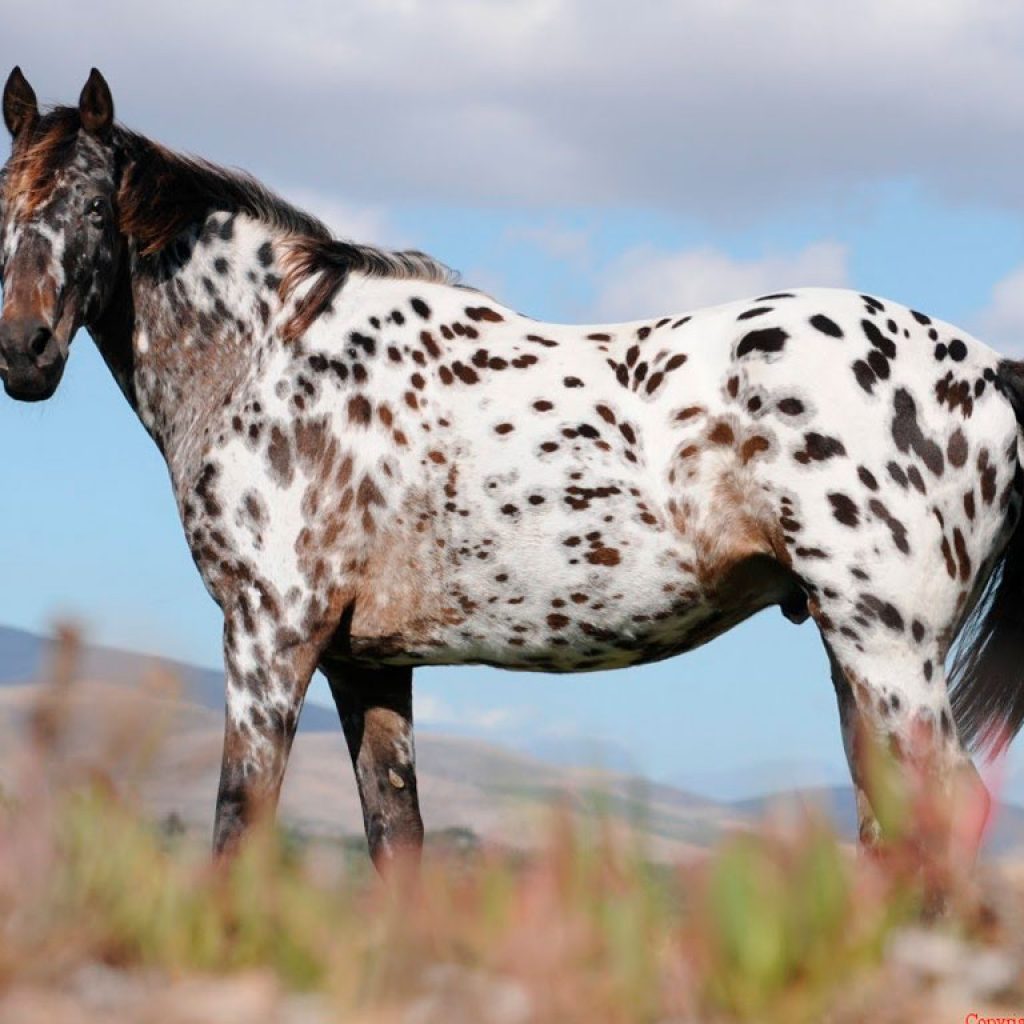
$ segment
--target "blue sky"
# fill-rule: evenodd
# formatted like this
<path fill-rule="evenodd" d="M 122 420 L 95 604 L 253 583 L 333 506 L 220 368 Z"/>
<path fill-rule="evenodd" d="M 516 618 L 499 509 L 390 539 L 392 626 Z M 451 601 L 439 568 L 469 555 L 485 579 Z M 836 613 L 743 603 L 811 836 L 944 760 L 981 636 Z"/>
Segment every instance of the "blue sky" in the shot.
<path fill-rule="evenodd" d="M 249 169 L 356 239 L 424 248 L 461 270 L 465 278 L 534 317 L 563 321 L 633 318 L 804 284 L 845 284 L 904 302 L 970 329 L 1006 352 L 1024 352 L 1024 108 L 1024 10 L 998 1 L 931 5 L 910 0 L 849 5 L 655 2 L 627 11 L 604 0 L 489 0 L 475 4 L 405 0 L 305 6 L 283 27 L 275 4 L 225 4 L 203 16 L 191 1 L 168 6 L 160 35 L 116 3 L 79 7 L 47 0 L 5 23 L 0 64 L 20 63 L 42 98 L 72 101 L 93 63 L 106 73 L 122 120 L 171 144 Z M 179 528 L 163 463 L 110 379 L 87 336 L 80 335 L 56 399 L 35 407 L 0 401 L 4 469 L 0 499 L 0 622 L 40 630 L 62 614 L 83 620 L 91 638 L 213 665 L 219 662 L 220 615 L 198 580 Z M 653 775 L 720 795 L 740 795 L 790 782 L 843 780 L 845 769 L 826 661 L 812 626 L 794 627 L 772 609 L 696 653 L 644 669 L 574 677 L 529 676 L 473 668 L 419 672 L 417 704 L 421 725 L 575 758 L 591 743 Z M 1024 796 L 1024 743 L 1010 764 Z M 319 683 L 310 699 L 329 699 Z"/>

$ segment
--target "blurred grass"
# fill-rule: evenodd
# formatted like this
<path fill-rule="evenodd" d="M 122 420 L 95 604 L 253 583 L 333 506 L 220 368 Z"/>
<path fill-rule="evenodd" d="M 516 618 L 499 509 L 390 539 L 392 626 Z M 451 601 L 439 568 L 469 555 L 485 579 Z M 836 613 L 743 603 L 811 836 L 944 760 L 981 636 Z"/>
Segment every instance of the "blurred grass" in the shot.
<path fill-rule="evenodd" d="M 66 634 L 40 701 L 16 790 L 0 800 L 0 990 L 17 985 L 55 985 L 79 964 L 103 963 L 125 971 L 148 969 L 172 979 L 263 970 L 287 990 L 319 993 L 340 1017 L 387 1021 L 414 1002 L 440 966 L 497 1007 L 502 986 L 514 985 L 529 1013 L 522 1020 L 620 1023 L 695 1020 L 822 1021 L 866 975 L 884 970 L 887 942 L 897 930 L 921 921 L 927 893 L 908 845 L 881 859 L 857 858 L 814 816 L 733 836 L 706 858 L 669 869 L 650 862 L 639 835 L 614 828 L 599 806 L 582 816 L 554 806 L 544 848 L 528 855 L 513 855 L 468 841 L 429 845 L 418 883 L 382 885 L 363 857 L 346 856 L 338 843 L 327 867 L 309 844 L 273 828 L 259 829 L 230 868 L 213 867 L 204 842 L 146 820 L 101 764 L 72 763 L 62 749 L 61 699 L 73 676 L 74 637 Z M 999 943 L 1008 925 L 973 896 L 960 895 L 934 929 L 979 943 Z M 143 749 L 114 751 L 119 763 L 144 764 L 154 747 L 151 729 L 117 729 L 123 743 Z"/>

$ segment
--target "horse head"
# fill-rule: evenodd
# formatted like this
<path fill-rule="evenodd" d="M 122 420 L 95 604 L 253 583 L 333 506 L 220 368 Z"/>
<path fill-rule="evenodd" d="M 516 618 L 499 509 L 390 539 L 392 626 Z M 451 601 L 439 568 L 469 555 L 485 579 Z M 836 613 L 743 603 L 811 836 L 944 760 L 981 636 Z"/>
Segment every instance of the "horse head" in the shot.
<path fill-rule="evenodd" d="M 75 331 L 96 323 L 111 299 L 124 246 L 117 219 L 118 158 L 114 142 L 114 110 L 110 89 L 100 73 L 93 68 L 76 107 L 58 107 L 41 114 L 33 89 L 17 66 L 6 82 L 2 104 L 5 123 L 12 136 L 12 153 L 0 176 L 0 263 L 3 286 L 3 306 L 0 321 L 0 374 L 8 396 L 31 402 L 49 398 L 59 385 Z"/>

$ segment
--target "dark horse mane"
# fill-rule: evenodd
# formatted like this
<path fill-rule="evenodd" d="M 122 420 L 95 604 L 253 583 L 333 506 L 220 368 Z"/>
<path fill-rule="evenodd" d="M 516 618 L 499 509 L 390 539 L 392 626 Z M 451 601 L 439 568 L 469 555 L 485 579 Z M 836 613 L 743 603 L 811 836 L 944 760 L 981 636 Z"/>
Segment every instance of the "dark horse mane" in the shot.
<path fill-rule="evenodd" d="M 120 229 L 143 258 L 155 258 L 186 230 L 217 210 L 244 214 L 282 233 L 280 256 L 284 271 L 280 291 L 284 300 L 305 280 L 315 278 L 314 283 L 297 302 L 295 312 L 285 331 L 285 338 L 296 338 L 323 312 L 351 273 L 450 284 L 458 283 L 457 273 L 419 250 L 391 251 L 335 238 L 321 220 L 286 201 L 246 172 L 222 167 L 197 157 L 178 153 L 119 125 L 114 128 L 113 143 L 122 166 L 117 202 Z M 82 124 L 76 107 L 53 107 L 40 119 L 30 139 L 18 145 L 10 161 L 4 185 L 8 198 L 18 196 L 27 217 L 46 200 L 60 171 L 67 161 Z"/>

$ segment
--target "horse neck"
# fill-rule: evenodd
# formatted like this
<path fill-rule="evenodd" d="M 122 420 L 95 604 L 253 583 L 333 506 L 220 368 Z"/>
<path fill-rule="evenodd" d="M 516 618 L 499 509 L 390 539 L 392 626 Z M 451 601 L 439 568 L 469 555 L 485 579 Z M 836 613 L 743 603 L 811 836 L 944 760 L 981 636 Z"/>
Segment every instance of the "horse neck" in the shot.
<path fill-rule="evenodd" d="M 101 352 L 126 397 L 167 459 L 172 471 L 187 468 L 191 453 L 206 440 L 215 417 L 257 363 L 257 349 L 266 345 L 280 302 L 276 291 L 281 276 L 274 251 L 275 230 L 242 215 L 214 212 L 155 259 L 129 255 L 127 272 L 103 320 L 92 331 Z"/>

